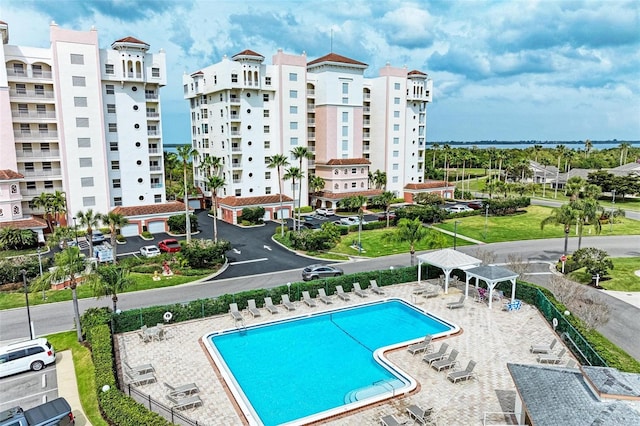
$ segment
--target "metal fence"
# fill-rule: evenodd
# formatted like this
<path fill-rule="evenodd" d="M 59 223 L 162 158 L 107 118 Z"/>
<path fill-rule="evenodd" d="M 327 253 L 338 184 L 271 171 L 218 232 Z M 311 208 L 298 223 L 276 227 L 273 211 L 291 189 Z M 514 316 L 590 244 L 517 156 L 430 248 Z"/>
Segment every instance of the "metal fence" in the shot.
<path fill-rule="evenodd" d="M 182 413 L 151 398 L 151 396 L 142 392 L 128 384 L 126 384 L 122 390 L 127 395 L 146 407 L 149 410 L 158 413 L 173 424 L 187 426 L 204 426 L 204 423 L 193 420 L 189 418 Z"/>

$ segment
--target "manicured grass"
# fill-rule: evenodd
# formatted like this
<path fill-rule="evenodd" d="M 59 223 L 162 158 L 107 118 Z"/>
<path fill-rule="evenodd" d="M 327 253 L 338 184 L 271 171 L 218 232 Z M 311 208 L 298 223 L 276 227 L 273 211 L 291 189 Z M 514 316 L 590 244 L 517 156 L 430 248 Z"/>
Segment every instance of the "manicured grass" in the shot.
<path fill-rule="evenodd" d="M 640 277 L 635 275 L 635 271 L 640 270 L 640 263 L 637 258 L 612 258 L 614 268 L 609 273 L 610 279 L 601 281 L 598 283 L 607 290 L 622 291 L 628 291 L 633 292 L 640 291 Z M 571 279 L 585 284 L 591 283 L 591 276 L 582 268 L 572 272 L 569 276 Z"/>
<path fill-rule="evenodd" d="M 473 216 L 450 219 L 443 223 L 434 226 L 453 232 L 454 228 L 454 222 L 458 220 L 457 233 L 487 243 L 523 240 L 555 238 L 564 238 L 563 225 L 546 225 L 543 231 L 539 228 L 542 220 L 550 215 L 553 208 L 533 205 L 526 208 L 523 213 L 509 216 L 488 216 L 487 221 L 487 228 L 486 239 L 484 234 L 485 228 L 485 215 Z M 601 236 L 622 235 L 640 235 L 640 221 L 622 218 L 611 227 L 607 224 L 602 224 Z M 591 235 L 596 235 L 592 227 L 586 227 L 583 232 L 583 243 Z M 571 237 L 577 236 L 576 229 L 572 226 Z"/>
<path fill-rule="evenodd" d="M 13 257 L 26 256 L 33 255 L 37 256 L 37 249 L 33 248 L 32 249 L 16 250 L 0 250 L 0 259 Z"/>
<path fill-rule="evenodd" d="M 108 426 L 101 416 L 96 395 L 96 389 L 94 367 L 89 349 L 77 342 L 77 336 L 75 331 L 71 331 L 46 336 L 57 352 L 71 349 L 81 404 L 84 412 L 91 424 L 95 426 Z"/>
<path fill-rule="evenodd" d="M 153 281 L 153 274 L 130 273 L 136 284 L 128 288 L 126 292 L 145 290 L 157 288 L 174 286 L 198 280 L 208 275 L 187 276 L 175 275 L 170 278 L 164 278 L 158 281 Z M 40 291 L 29 294 L 29 301 L 30 305 L 36 305 L 72 300 L 72 292 L 69 288 L 64 290 L 50 290 L 46 291 L 46 302 L 42 298 L 42 292 Z M 11 292 L 0 292 L 0 309 L 6 309 L 20 307 L 24 307 L 26 304 L 24 292 L 18 291 L 13 291 Z M 78 299 L 94 297 L 93 291 L 88 286 L 78 285 L 77 289 Z"/>

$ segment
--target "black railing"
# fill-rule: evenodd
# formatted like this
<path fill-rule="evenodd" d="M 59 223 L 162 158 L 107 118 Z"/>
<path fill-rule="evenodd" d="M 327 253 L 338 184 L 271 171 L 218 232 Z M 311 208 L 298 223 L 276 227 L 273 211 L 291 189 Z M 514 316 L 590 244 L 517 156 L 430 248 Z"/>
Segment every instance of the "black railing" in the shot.
<path fill-rule="evenodd" d="M 203 426 L 204 423 L 193 420 L 189 418 L 182 413 L 151 398 L 151 396 L 140 391 L 131 385 L 127 383 L 122 390 L 127 395 L 146 407 L 149 410 L 159 414 L 172 423 L 177 425 L 192 426 Z"/>

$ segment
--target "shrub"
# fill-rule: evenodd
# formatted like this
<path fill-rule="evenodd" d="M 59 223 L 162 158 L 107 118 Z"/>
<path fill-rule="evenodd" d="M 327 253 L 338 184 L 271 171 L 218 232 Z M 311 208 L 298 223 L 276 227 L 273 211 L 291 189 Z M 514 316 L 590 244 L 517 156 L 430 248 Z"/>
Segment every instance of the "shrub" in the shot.
<path fill-rule="evenodd" d="M 408 206 L 404 208 L 396 210 L 396 218 L 398 219 L 405 218 L 413 221 L 415 218 L 419 218 L 422 223 L 434 223 L 441 222 L 447 215 L 446 211 L 436 206 L 426 206 L 414 205 L 412 206 Z"/>
<path fill-rule="evenodd" d="M 485 200 L 485 205 L 489 205 L 489 214 L 497 216 L 503 216 L 513 214 L 520 208 L 528 207 L 530 204 L 530 197 L 509 197 L 511 198 L 499 199 L 489 199 Z"/>
<path fill-rule="evenodd" d="M 586 271 L 591 275 L 599 274 L 602 278 L 607 275 L 609 269 L 613 269 L 614 266 L 612 260 L 607 258 L 608 254 L 606 251 L 590 247 L 588 248 L 583 248 L 575 251 L 572 256 L 572 260 L 581 267 L 585 267 Z"/>
<path fill-rule="evenodd" d="M 231 245 L 228 241 L 220 240 L 216 244 L 211 240 L 204 240 L 196 239 L 183 246 L 181 251 L 181 255 L 187 262 L 191 268 L 209 268 L 217 264 L 220 264 L 224 262 L 224 255 L 226 251 L 230 249 Z"/>
<path fill-rule="evenodd" d="M 80 319 L 81 324 L 82 328 L 85 332 L 95 326 L 100 325 L 109 324 L 111 317 L 111 309 L 107 307 L 102 307 L 100 308 L 88 308 L 83 314 Z"/>
<path fill-rule="evenodd" d="M 116 241 L 120 242 L 121 243 L 126 242 L 126 238 L 121 234 L 118 234 L 116 237 Z"/>
<path fill-rule="evenodd" d="M 167 221 L 169 228 L 172 233 L 181 234 L 186 234 L 186 223 L 185 214 L 180 214 L 169 217 L 168 221 Z M 198 225 L 197 216 L 193 214 L 190 214 L 191 231 L 195 233 L 198 229 Z"/>
<path fill-rule="evenodd" d="M 148 231 L 143 231 L 141 234 L 142 237 L 146 239 L 152 239 L 154 238 L 152 233 Z"/>
<path fill-rule="evenodd" d="M 253 225 L 263 223 L 264 213 L 265 215 L 265 209 L 262 207 L 248 207 L 242 209 L 242 213 L 241 218 L 244 226 L 244 221 L 246 221 Z"/>

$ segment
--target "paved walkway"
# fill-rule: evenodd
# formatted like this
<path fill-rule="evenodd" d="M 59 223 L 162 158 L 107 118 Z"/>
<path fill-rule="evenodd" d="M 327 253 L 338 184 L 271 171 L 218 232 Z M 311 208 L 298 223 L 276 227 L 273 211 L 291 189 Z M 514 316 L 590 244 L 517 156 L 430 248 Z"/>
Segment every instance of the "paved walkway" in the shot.
<path fill-rule="evenodd" d="M 66 350 L 56 353 L 56 368 L 58 388 L 58 393 L 60 397 L 64 397 L 70 404 L 76 420 L 75 426 L 92 426 L 83 411 L 80 401 L 76 377 L 72 354 L 71 350 Z"/>
<path fill-rule="evenodd" d="M 451 288 L 449 294 L 429 299 L 411 294 L 416 284 L 411 283 L 384 287 L 388 296 L 404 298 L 420 307 L 460 326 L 464 330 L 461 334 L 443 340 L 460 352 L 458 359 L 463 366 L 472 359 L 478 362 L 476 380 L 454 384 L 446 379 L 446 373 L 435 371 L 422 362 L 419 355 L 413 356 L 403 349 L 387 353 L 389 359 L 414 377 L 420 384 L 419 390 L 408 396 L 395 398 L 324 423 L 331 425 L 351 425 L 378 424 L 380 416 L 390 414 L 406 419 L 405 407 L 411 404 L 434 408 L 438 425 L 480 425 L 485 412 L 505 412 L 514 410 L 515 388 L 506 367 L 507 362 L 536 363 L 536 357 L 528 351 L 530 344 L 550 342 L 555 335 L 534 306 L 524 305 L 520 311 L 510 312 L 502 311 L 498 302 L 491 311 L 486 304 L 468 300 L 464 309 L 448 310 L 445 303 L 458 299 L 461 289 Z M 174 386 L 196 381 L 201 391 L 199 395 L 204 403 L 202 407 L 186 410 L 187 416 L 205 425 L 229 425 L 243 422 L 213 369 L 199 341 L 206 334 L 214 330 L 234 328 L 233 319 L 228 315 L 166 326 L 168 330 L 166 340 L 143 343 L 135 331 L 116 336 L 119 356 L 131 365 L 151 363 L 155 368 L 157 383 L 140 386 L 140 391 L 150 394 L 154 399 L 166 403 L 164 381 Z M 262 309 L 262 316 L 254 319 L 247 312 L 243 313 L 247 325 L 327 309 L 325 305 L 312 308 L 296 302 L 297 308 L 292 314 L 280 309 L 280 313 L 272 315 Z M 352 296 L 350 303 L 334 299 L 330 308 L 359 303 L 363 300 Z M 368 300 L 383 297 L 371 295 Z"/>

